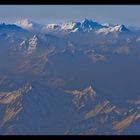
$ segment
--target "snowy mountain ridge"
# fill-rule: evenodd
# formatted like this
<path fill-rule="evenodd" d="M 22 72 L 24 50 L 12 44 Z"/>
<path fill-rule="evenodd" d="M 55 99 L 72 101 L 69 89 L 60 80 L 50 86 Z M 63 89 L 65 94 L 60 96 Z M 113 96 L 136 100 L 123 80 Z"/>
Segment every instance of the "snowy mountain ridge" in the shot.
<path fill-rule="evenodd" d="M 44 32 L 68 32 L 68 33 L 80 31 L 85 32 L 94 32 L 99 34 L 100 33 L 104 32 L 106 35 L 109 32 L 125 32 L 130 30 L 126 27 L 126 26 L 122 24 L 123 25 L 114 25 L 111 23 L 107 23 L 101 24 L 95 21 L 96 20 L 87 19 L 85 18 L 84 20 L 80 21 L 73 21 L 67 22 L 60 24 L 56 24 L 54 23 L 45 25 L 39 24 L 35 22 L 31 21 L 27 19 L 23 19 L 16 22 L 15 25 L 16 25 L 23 28 L 24 29 L 26 29 L 30 31 L 35 30 L 35 31 Z"/>

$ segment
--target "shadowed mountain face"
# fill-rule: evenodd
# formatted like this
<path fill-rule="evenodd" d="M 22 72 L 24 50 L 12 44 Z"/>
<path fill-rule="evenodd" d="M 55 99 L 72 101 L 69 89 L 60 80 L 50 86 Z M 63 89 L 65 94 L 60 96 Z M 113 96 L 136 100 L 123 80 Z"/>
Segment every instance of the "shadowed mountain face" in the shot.
<path fill-rule="evenodd" d="M 70 135 L 74 134 L 79 135 L 89 135 L 128 134 L 140 134 L 140 94 L 140 73 L 140 35 L 138 30 L 133 29 L 133 31 L 124 25 L 100 24 L 94 21 L 86 19 L 80 22 L 70 22 L 59 25 L 56 24 L 42 25 L 26 20 L 19 21 L 15 24 L 0 24 L 0 135 L 9 135 L 16 134 L 20 135 L 25 134 L 39 134 L 37 135 L 46 134 L 61 134 Z"/>

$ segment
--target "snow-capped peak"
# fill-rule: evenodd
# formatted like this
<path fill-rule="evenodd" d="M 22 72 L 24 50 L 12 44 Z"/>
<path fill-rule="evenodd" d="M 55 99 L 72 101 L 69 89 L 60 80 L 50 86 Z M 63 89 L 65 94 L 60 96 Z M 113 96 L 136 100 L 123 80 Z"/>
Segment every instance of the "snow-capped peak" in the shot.
<path fill-rule="evenodd" d="M 61 25 L 61 30 L 66 31 L 74 32 L 78 31 L 82 31 L 86 32 L 87 31 L 88 32 L 102 28 L 103 26 L 97 22 L 94 21 L 90 19 L 86 19 L 86 18 L 80 22 L 71 22 L 73 21 L 65 23 Z"/>
<path fill-rule="evenodd" d="M 41 29 L 44 31 L 59 31 L 61 27 L 60 25 L 56 24 L 49 24 L 45 26 Z"/>
<path fill-rule="evenodd" d="M 22 19 L 22 20 L 17 21 L 15 24 L 20 26 L 25 29 L 29 29 L 29 30 L 33 29 L 33 24 L 30 20 L 26 19 Z"/>
<path fill-rule="evenodd" d="M 84 24 L 89 24 L 93 22 L 91 19 L 88 19 L 86 18 L 82 20 L 81 23 Z"/>
<path fill-rule="evenodd" d="M 42 25 L 33 21 L 32 21 L 28 19 L 24 19 L 17 21 L 15 24 L 23 28 L 23 29 L 32 30 L 38 31 L 42 30 L 42 29 L 44 25 Z"/>
<path fill-rule="evenodd" d="M 49 24 L 48 23 L 47 28 L 51 29 L 55 29 L 59 27 L 61 27 L 57 24 Z"/>
<path fill-rule="evenodd" d="M 62 30 L 69 30 L 67 31 L 71 30 L 69 31 L 75 30 L 75 29 L 80 27 L 80 22 L 70 22 L 62 24 L 61 29 Z"/>
<path fill-rule="evenodd" d="M 90 27 L 103 26 L 97 22 L 90 19 L 88 19 L 84 18 L 86 19 L 82 20 L 81 24 L 83 25 L 81 26 Z"/>
<path fill-rule="evenodd" d="M 127 32 L 130 30 L 126 28 L 125 25 L 115 25 L 113 26 L 107 26 L 96 31 L 97 34 L 100 34 L 101 33 L 105 35 L 109 33 L 114 33 L 123 32 Z"/>
<path fill-rule="evenodd" d="M 86 19 L 86 17 L 81 23 L 81 27 L 83 31 L 88 31 L 86 32 L 95 31 L 99 29 L 105 27 L 103 26 L 97 22 L 90 19 Z"/>
<path fill-rule="evenodd" d="M 123 25 L 118 25 L 114 26 L 111 30 L 113 32 L 119 32 L 128 31 L 128 29 Z"/>

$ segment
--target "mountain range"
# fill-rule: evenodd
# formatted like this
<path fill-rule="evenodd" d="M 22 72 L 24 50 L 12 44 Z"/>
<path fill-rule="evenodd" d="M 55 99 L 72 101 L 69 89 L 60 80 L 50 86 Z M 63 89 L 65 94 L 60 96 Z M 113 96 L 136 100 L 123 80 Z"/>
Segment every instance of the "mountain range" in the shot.
<path fill-rule="evenodd" d="M 81 21 L 76 22 L 72 21 L 71 22 L 67 22 L 60 24 L 49 24 L 45 25 L 37 23 L 33 21 L 27 20 L 29 19 L 24 19 L 20 20 L 15 23 L 14 24 L 21 27 L 21 28 L 26 29 L 30 31 L 47 32 L 57 32 L 55 31 L 64 32 L 75 32 L 79 31 L 86 32 L 96 32 L 97 30 L 97 33 L 104 32 L 123 32 L 128 31 L 130 30 L 126 28 L 125 25 L 121 24 L 123 25 L 114 25 L 110 23 L 101 24 L 95 21 L 91 20 L 85 18 L 85 19 L 80 22 Z"/>
<path fill-rule="evenodd" d="M 126 25 L 115 25 L 111 23 L 107 23 L 101 24 L 90 19 L 85 19 L 81 21 L 72 21 L 59 24 L 50 24 L 44 25 L 25 19 L 23 19 L 11 24 L 0 23 L 0 28 L 0 111 L 0 135 L 58 135 L 125 135 L 140 134 L 140 94 L 140 77 L 139 73 L 140 69 L 140 29 L 135 27 L 130 27 Z"/>

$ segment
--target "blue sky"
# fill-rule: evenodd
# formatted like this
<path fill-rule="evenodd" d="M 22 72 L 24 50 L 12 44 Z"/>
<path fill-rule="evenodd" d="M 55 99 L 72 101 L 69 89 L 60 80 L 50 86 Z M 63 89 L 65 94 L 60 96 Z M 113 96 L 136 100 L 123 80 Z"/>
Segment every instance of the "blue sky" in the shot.
<path fill-rule="evenodd" d="M 28 18 L 29 19 L 37 22 L 40 23 L 46 24 L 51 23 L 61 23 L 63 22 L 72 20 L 77 21 L 87 18 L 95 20 L 101 23 L 105 23 L 108 22 L 116 24 L 124 24 L 130 26 L 136 26 L 140 27 L 140 5 L 0 5 L 0 22 L 12 23 L 20 19 Z"/>

